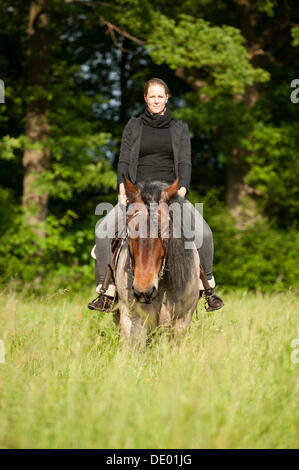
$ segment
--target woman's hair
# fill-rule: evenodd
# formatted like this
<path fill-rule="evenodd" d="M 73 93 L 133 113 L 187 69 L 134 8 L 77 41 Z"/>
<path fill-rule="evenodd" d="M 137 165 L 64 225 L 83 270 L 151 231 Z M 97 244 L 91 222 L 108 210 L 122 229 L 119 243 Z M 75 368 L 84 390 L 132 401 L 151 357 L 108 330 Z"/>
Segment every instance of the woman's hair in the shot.
<path fill-rule="evenodd" d="M 154 77 L 149 80 L 145 82 L 144 87 L 144 95 L 147 96 L 148 90 L 151 85 L 156 84 L 163 86 L 166 94 L 170 97 L 171 95 L 169 89 L 167 85 L 162 79 L 156 78 L 155 79 Z"/>

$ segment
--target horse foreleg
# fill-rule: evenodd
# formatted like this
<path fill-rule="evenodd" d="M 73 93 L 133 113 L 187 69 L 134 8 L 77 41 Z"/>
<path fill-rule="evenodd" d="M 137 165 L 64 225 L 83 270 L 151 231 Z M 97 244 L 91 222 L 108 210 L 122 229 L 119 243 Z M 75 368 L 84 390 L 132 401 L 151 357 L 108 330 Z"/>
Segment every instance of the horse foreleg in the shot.
<path fill-rule="evenodd" d="M 145 347 L 147 335 L 146 320 L 144 317 L 137 315 L 132 314 L 130 311 L 129 305 L 121 301 L 120 306 L 120 321 L 119 326 L 121 335 L 125 341 L 137 346 Z"/>
<path fill-rule="evenodd" d="M 120 313 L 119 324 L 120 333 L 124 339 L 129 339 L 131 333 L 132 321 L 129 314 L 129 309 L 128 305 L 124 302 L 123 301 L 119 301 L 119 309 Z"/>
<path fill-rule="evenodd" d="M 194 309 L 190 310 L 183 316 L 178 318 L 175 318 L 174 323 L 174 336 L 176 337 L 180 337 L 187 329 L 190 325 L 192 317 L 193 310 Z"/>
<path fill-rule="evenodd" d="M 145 325 L 145 321 L 142 317 L 138 316 L 134 316 L 132 319 L 130 342 L 134 345 L 138 346 L 145 349 L 148 332 L 147 329 Z"/>

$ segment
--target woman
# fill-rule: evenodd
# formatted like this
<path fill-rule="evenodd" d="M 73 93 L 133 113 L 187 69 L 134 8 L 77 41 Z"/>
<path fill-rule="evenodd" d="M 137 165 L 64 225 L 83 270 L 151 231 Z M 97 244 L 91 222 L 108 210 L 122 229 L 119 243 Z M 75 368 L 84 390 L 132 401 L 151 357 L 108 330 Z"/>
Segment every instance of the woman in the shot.
<path fill-rule="evenodd" d="M 111 283 L 105 293 L 100 291 L 105 277 L 106 267 L 112 257 L 111 238 L 103 236 L 104 232 L 116 223 L 116 233 L 123 226 L 127 201 L 124 184 L 122 178 L 123 173 L 133 184 L 152 181 L 162 181 L 172 184 L 177 177 L 181 177 L 179 195 L 184 199 L 189 189 L 191 174 L 191 146 L 187 124 L 172 117 L 171 113 L 166 106 L 170 95 L 167 85 L 162 79 L 152 78 L 144 84 L 144 97 L 147 107 L 144 113 L 137 118 L 131 118 L 125 126 L 121 144 L 117 175 L 117 181 L 119 192 L 119 203 L 100 223 L 96 230 L 96 259 L 95 274 L 99 296 L 87 306 L 91 309 L 109 311 L 115 295 L 115 286 Z M 223 306 L 223 302 L 214 292 L 215 282 L 212 271 L 213 259 L 213 236 L 210 228 L 199 213 L 186 198 L 184 207 L 195 219 L 196 225 L 201 227 L 202 231 L 194 236 L 198 249 L 201 263 L 210 287 L 205 291 L 208 305 L 208 311 L 217 310 Z"/>

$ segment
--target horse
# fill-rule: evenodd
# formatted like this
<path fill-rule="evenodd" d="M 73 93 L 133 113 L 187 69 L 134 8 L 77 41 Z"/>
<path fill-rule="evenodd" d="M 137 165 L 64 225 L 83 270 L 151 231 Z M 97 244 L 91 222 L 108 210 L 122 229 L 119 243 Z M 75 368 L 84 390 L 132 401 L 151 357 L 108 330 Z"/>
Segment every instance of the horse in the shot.
<path fill-rule="evenodd" d="M 175 201 L 181 209 L 184 200 L 176 194 L 179 188 L 179 178 L 170 186 L 162 182 L 145 183 L 136 186 L 123 176 L 128 204 L 127 218 L 126 220 L 127 236 L 120 251 L 115 273 L 115 282 L 118 295 L 118 303 L 114 318 L 119 327 L 121 336 L 133 343 L 146 344 L 147 339 L 158 329 L 164 327 L 171 330 L 176 335 L 184 331 L 189 326 L 200 296 L 200 262 L 198 252 L 195 246 L 190 249 L 185 249 L 184 244 L 185 240 L 184 235 L 176 237 L 174 226 L 174 213 L 170 210 Z"/>

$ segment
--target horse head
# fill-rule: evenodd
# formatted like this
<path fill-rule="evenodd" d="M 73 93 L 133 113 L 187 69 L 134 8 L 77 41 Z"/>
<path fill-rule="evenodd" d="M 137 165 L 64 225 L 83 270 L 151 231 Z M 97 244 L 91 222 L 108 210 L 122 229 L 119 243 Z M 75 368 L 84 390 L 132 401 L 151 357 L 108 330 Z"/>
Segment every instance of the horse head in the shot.
<path fill-rule="evenodd" d="M 169 220 L 168 205 L 179 189 L 179 178 L 170 186 L 163 190 L 153 184 L 145 185 L 142 190 L 124 177 L 123 178 L 127 197 L 129 204 L 127 215 L 127 231 L 129 239 L 129 250 L 131 258 L 134 277 L 132 288 L 137 299 L 141 302 L 150 303 L 156 296 L 158 292 L 158 282 L 166 262 L 169 231 Z"/>

